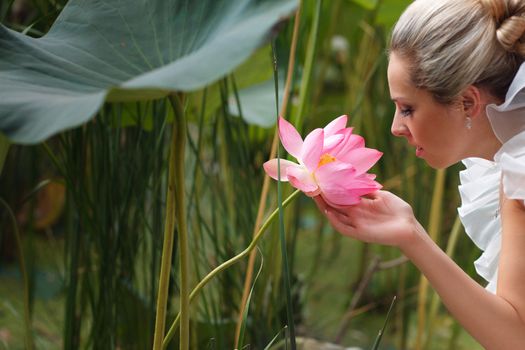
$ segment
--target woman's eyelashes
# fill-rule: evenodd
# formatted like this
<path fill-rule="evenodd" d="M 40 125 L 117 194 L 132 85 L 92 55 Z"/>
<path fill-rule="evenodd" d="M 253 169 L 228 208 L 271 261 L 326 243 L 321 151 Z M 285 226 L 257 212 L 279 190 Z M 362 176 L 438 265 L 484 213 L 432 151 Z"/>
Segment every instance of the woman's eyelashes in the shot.
<path fill-rule="evenodd" d="M 410 107 L 402 107 L 404 108 L 400 108 L 400 114 L 404 117 L 408 117 L 412 115 L 413 111 L 414 110 Z"/>

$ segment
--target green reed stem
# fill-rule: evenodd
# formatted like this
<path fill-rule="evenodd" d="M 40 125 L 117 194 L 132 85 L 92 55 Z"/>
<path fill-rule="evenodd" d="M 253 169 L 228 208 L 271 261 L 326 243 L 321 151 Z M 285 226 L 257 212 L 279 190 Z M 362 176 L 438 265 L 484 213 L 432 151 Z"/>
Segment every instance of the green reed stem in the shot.
<path fill-rule="evenodd" d="M 237 344 L 236 349 L 243 349 L 244 336 L 248 317 L 249 307 L 255 286 L 256 283 L 262 271 L 264 264 L 264 258 L 259 248 L 258 250 L 259 252 L 261 257 L 261 261 L 259 269 L 253 281 L 251 289 L 247 299 L 246 306 L 243 313 L 243 320 L 241 326 L 238 346 Z"/>
<path fill-rule="evenodd" d="M 283 281 L 285 290 L 286 298 L 287 321 L 290 334 L 291 344 L 291 349 L 295 350 L 296 348 L 295 329 L 293 315 L 293 307 L 291 294 L 290 273 L 286 243 L 286 238 L 284 222 L 284 218 L 282 204 L 282 182 L 278 181 L 277 187 L 278 193 L 279 225 L 279 232 L 281 248 L 283 275 Z M 277 59 L 276 57 L 274 44 L 272 41 L 272 50 L 273 58 L 275 94 L 276 108 L 276 120 L 279 115 L 279 111 L 278 80 Z M 278 179 L 281 179 L 280 171 L 281 173 L 280 162 L 280 147 L 277 147 L 278 173 Z"/>
<path fill-rule="evenodd" d="M 26 349 L 30 350 L 34 349 L 32 330 L 31 319 L 29 305 L 29 281 L 25 261 L 22 245 L 22 243 L 15 216 L 8 203 L 4 199 L 0 198 L 0 202 L 6 209 L 9 215 L 13 225 L 13 229 L 16 241 L 19 259 L 20 268 L 22 275 L 24 287 L 23 300 L 24 298 L 24 319 L 26 336 L 25 337 L 25 343 Z"/>
<path fill-rule="evenodd" d="M 177 225 L 178 231 L 180 275 L 180 312 L 181 316 L 180 339 L 179 350 L 189 350 L 189 302 L 189 248 L 186 218 L 185 193 L 184 187 L 185 183 L 185 155 L 186 131 L 186 123 L 183 108 L 180 99 L 176 94 L 170 97 L 170 102 L 174 110 L 175 114 L 174 124 L 177 125 L 177 138 L 175 162 L 175 168 L 176 184 L 175 188 Z"/>
<path fill-rule="evenodd" d="M 205 285 L 220 272 L 238 262 L 249 254 L 257 245 L 263 234 L 269 226 L 279 214 L 279 208 L 274 210 L 265 222 L 264 222 L 259 230 L 252 240 L 248 247 L 244 249 L 241 253 L 224 262 L 218 266 L 202 279 L 192 291 L 189 297 L 189 302 L 191 302 Z M 166 349 L 170 341 L 173 337 L 181 318 L 181 313 L 179 313 L 173 322 L 166 336 L 162 345 L 162 349 Z M 282 202 L 282 209 L 286 208 L 299 194 L 301 190 L 297 190 Z"/>
<path fill-rule="evenodd" d="M 430 306 L 429 317 L 428 316 L 429 321 L 428 332 L 425 344 L 423 348 L 426 349 L 430 349 L 431 343 L 434 333 L 435 328 L 435 324 L 440 303 L 441 303 L 438 294 L 435 292 L 433 292 Z M 445 252 L 451 258 L 453 258 L 459 236 L 462 231 L 462 224 L 459 215 L 457 215 L 448 240 L 447 245 Z"/>
<path fill-rule="evenodd" d="M 289 56 L 287 74 L 286 80 L 283 93 L 283 99 L 281 107 L 281 115 L 285 115 L 288 108 L 288 102 L 293 79 L 293 74 L 295 70 L 296 54 L 297 45 L 299 34 L 299 27 L 301 16 L 301 10 L 302 6 L 300 2 L 296 13 Z M 246 304 L 249 293 L 255 262 L 255 250 L 250 254 L 245 276 L 244 287 L 235 334 L 235 349 L 237 349 L 240 335 L 240 331 L 243 321 L 242 316 L 247 305 Z M 253 232 L 253 237 L 261 224 L 268 194 L 270 180 L 269 176 L 265 176 L 260 196 L 256 219 Z M 269 159 L 273 158 L 277 151 L 278 145 L 278 133 L 276 129 L 273 139 Z"/>
<path fill-rule="evenodd" d="M 175 114 L 172 131 L 172 137 L 169 161 L 168 180 L 166 204 L 166 215 L 163 248 L 159 281 L 153 349 L 158 350 L 162 348 L 162 341 L 164 337 L 166 310 L 174 237 L 175 221 L 177 220 L 180 262 L 180 313 L 181 317 L 180 340 L 180 350 L 189 349 L 189 324 L 188 251 L 184 194 L 184 156 L 186 137 L 186 128 L 183 110 L 178 95 L 171 95 L 169 99 Z"/>
<path fill-rule="evenodd" d="M 382 328 L 379 332 L 376 338 L 372 347 L 372 350 L 376 350 L 378 349 L 383 336 L 391 313 L 395 302 L 397 297 L 395 295 L 391 303 L 388 311 Z"/>
<path fill-rule="evenodd" d="M 1 133 L 0 134 L 0 175 L 2 172 L 5 161 L 9 148 L 10 144 L 6 137 Z"/>
<path fill-rule="evenodd" d="M 446 174 L 446 169 L 439 169 L 436 173 L 435 182 L 430 211 L 429 222 L 427 232 L 434 242 L 438 243 L 442 219 L 442 213 Z M 427 307 L 429 282 L 424 275 L 421 275 L 418 290 L 418 303 L 417 307 L 418 323 L 415 346 L 416 349 L 424 349 L 424 337 L 428 318 Z"/>
<path fill-rule="evenodd" d="M 307 50 L 304 65 L 299 94 L 299 101 L 297 109 L 292 122 L 295 126 L 297 130 L 301 130 L 303 123 L 306 105 L 309 100 L 309 92 L 315 64 L 315 58 L 317 51 L 320 22 L 321 8 L 321 4 L 322 0 L 317 0 L 314 15 L 307 46 Z"/>

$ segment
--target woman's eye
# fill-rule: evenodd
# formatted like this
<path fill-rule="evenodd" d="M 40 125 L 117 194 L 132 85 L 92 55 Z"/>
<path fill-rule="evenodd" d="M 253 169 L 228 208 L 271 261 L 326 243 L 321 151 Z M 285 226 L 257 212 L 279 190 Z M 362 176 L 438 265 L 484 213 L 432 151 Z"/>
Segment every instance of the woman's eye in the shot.
<path fill-rule="evenodd" d="M 400 112 L 403 117 L 407 117 L 411 116 L 413 111 L 412 108 L 402 108 L 401 107 Z"/>

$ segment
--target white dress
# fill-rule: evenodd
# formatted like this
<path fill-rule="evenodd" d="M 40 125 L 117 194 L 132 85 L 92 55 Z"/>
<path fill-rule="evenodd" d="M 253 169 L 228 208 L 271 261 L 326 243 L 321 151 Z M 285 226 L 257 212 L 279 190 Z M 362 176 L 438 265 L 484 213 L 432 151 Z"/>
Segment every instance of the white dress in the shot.
<path fill-rule="evenodd" d="M 499 257 L 501 245 L 501 225 L 499 211 L 499 193 L 501 184 L 507 198 L 525 201 L 525 62 L 520 68 L 509 89 L 504 103 L 498 106 L 494 105 L 487 106 L 487 114 L 496 135 L 502 143 L 502 148 L 494 155 L 494 162 L 478 158 L 467 158 L 463 162 L 467 168 L 460 172 L 460 183 L 459 190 L 462 204 L 458 212 L 467 234 L 483 252 L 481 256 L 474 263 L 477 273 L 488 282 L 486 287 L 490 292 L 496 293 Z"/>

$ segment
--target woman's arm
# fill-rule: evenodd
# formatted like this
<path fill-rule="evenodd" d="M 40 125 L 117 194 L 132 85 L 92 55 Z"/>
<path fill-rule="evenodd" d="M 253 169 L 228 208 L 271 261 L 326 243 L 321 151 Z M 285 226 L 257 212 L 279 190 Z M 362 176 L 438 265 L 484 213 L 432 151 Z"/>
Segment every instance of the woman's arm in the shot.
<path fill-rule="evenodd" d="M 502 235 L 501 249 L 499 265 L 497 294 L 515 308 L 523 323 L 525 323 L 525 207 L 522 201 L 514 200 L 508 200 L 502 196 L 501 205 Z"/>
<path fill-rule="evenodd" d="M 525 277 L 525 269 L 517 270 L 518 265 L 523 266 L 525 248 L 522 231 L 521 245 L 509 236 L 519 236 L 503 230 L 503 239 L 502 250 L 500 254 L 500 264 L 498 274 L 498 294 L 494 295 L 483 288 L 462 270 L 436 245 L 424 231 L 419 224 L 411 243 L 401 248 L 404 253 L 418 268 L 427 278 L 432 286 L 440 296 L 444 304 L 451 313 L 478 342 L 487 349 L 520 349 L 525 348 L 525 324 L 520 316 L 525 312 L 523 301 L 525 297 L 524 281 Z M 511 251 L 515 252 L 521 248 L 522 256 L 516 259 L 509 255 Z M 505 266 L 504 261 L 513 266 Z"/>
<path fill-rule="evenodd" d="M 505 201 L 501 211 L 503 223 L 503 238 L 499 269 L 498 294 L 495 295 L 487 291 L 472 279 L 432 241 L 414 217 L 411 208 L 403 201 L 389 192 L 379 191 L 371 199 L 364 199 L 362 203 L 356 206 L 343 208 L 329 208 L 320 198 L 316 198 L 317 204 L 325 213 L 334 228 L 343 234 L 366 241 L 397 246 L 418 268 L 427 278 L 440 297 L 447 308 L 469 333 L 483 346 L 488 349 L 525 349 L 525 211 L 522 205 L 515 201 Z"/>

